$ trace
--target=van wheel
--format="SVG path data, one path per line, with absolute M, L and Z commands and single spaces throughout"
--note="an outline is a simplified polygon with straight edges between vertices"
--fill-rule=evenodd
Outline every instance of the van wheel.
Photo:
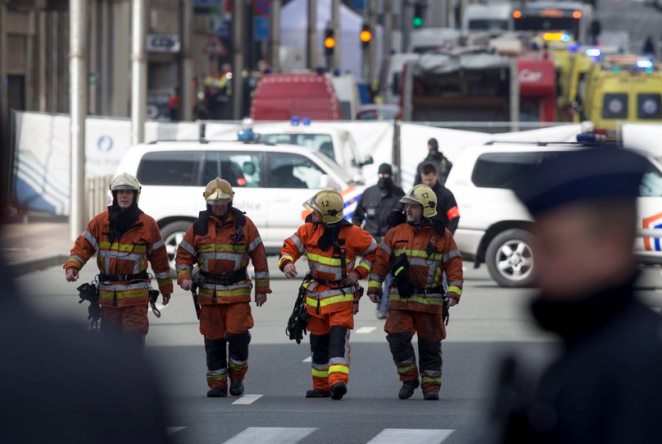
M 521 229 L 510 229 L 499 234 L 493 238 L 488 247 L 486 253 L 486 263 L 491 276 L 501 287 L 526 287 L 532 284 L 534 277 L 534 260 L 532 248 L 533 235 L 528 231 Z
M 175 264 L 176 251 L 186 232 L 191 225 L 191 222 L 181 221 L 177 221 L 164 226 L 161 230 L 161 234 L 164 241 L 171 269 L 171 273 L 176 273 Z

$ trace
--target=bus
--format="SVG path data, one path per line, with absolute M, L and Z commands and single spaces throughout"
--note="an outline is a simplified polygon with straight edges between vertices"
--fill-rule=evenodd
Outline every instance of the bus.
M 539 2 L 527 2 L 525 7 L 519 9 L 515 9 L 512 13 L 515 31 L 548 32 L 562 32 L 566 33 L 573 38 L 575 42 L 585 42 L 588 34 L 588 30 L 592 17 L 592 7 L 586 4 L 575 2 L 541 1 Z

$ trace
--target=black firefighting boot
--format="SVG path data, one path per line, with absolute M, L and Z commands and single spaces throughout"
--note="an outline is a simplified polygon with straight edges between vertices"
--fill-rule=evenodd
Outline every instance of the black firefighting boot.
M 244 386 L 242 381 L 236 381 L 232 380 L 230 385 L 230 389 L 229 391 L 232 396 L 241 396 L 244 392 Z
M 414 380 L 412 381 L 404 381 L 398 395 L 399 399 L 405 400 L 411 397 L 419 386 L 419 380 Z
M 306 398 L 328 398 L 332 395 L 330 391 L 326 391 L 314 389 L 313 389 L 306 391 Z
M 439 400 L 439 392 L 433 391 L 425 391 L 423 392 L 424 400 Z
M 213 387 L 209 389 L 207 393 L 207 397 L 213 398 L 220 397 L 225 397 L 227 396 L 227 392 L 221 388 L 217 387 Z
M 340 382 L 336 382 L 331 388 L 331 398 L 334 400 L 339 400 L 343 398 L 343 397 L 347 392 L 347 387 L 345 383 L 341 381 Z

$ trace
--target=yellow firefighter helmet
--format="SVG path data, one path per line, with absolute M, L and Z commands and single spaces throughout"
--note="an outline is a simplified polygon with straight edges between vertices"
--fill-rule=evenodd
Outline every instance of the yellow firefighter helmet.
M 428 185 L 420 184 L 413 187 L 406 195 L 401 198 L 400 202 L 407 204 L 420 204 L 423 208 L 423 217 L 428 218 L 434 217 L 437 213 L 437 197 L 433 190 Z
M 320 212 L 322 216 L 322 220 L 324 224 L 334 224 L 340 222 L 343 218 L 343 207 L 344 201 L 341 195 L 337 191 L 328 189 L 320 191 L 302 205 L 307 209 Z
M 208 183 L 203 194 L 204 197 L 208 204 L 213 204 L 226 203 L 232 201 L 234 193 L 229 182 L 218 177 Z

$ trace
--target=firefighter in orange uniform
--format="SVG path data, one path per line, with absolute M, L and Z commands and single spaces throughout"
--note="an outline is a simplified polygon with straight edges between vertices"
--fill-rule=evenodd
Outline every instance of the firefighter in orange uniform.
M 173 289 L 166 249 L 156 222 L 137 207 L 141 186 L 137 179 L 124 172 L 113 179 L 110 186 L 114 202 L 107 210 L 95 216 L 88 224 L 85 231 L 78 237 L 67 261 L 63 266 L 66 280 L 72 282 L 77 280 L 79 271 L 96 252 L 99 271 L 99 303 L 103 308 L 101 328 L 102 332 L 120 332 L 135 339 L 142 346 L 149 327 L 147 314 L 149 298 L 149 277 L 147 273 L 147 261 L 151 262 L 165 306 L 168 302 Z
M 312 211 L 303 225 L 284 244 L 278 266 L 288 279 L 296 277 L 297 271 L 294 264 L 302 256 L 306 255 L 310 269 L 302 284 L 306 290 L 306 305 L 310 319 L 307 327 L 310 332 L 313 389 L 306 392 L 306 398 L 331 398 L 339 401 L 346 393 L 349 376 L 349 331 L 355 326 L 353 317 L 360 295 L 358 280 L 367 277 L 376 254 L 377 244 L 369 233 L 343 219 L 343 197 L 334 190 L 322 190 L 303 204 L 305 208 Z M 363 257 L 356 266 L 357 256 Z
M 459 302 L 463 284 L 462 261 L 453 237 L 440 221 L 433 219 L 437 212 L 436 194 L 426 185 L 416 185 L 401 201 L 405 206 L 406 220 L 389 230 L 381 243 L 369 280 L 368 295 L 373 302 L 379 302 L 382 283 L 388 272 L 393 275 L 394 282 L 391 287 L 389 307 L 385 328 L 390 349 L 402 383 L 399 393 L 399 399 L 409 399 L 419 385 L 419 370 L 421 378 L 424 400 L 438 400 L 442 382 L 442 367 L 441 340 L 447 336 L 443 320 L 444 312 L 444 297 L 448 298 L 446 306 L 454 306 Z M 411 342 L 414 333 L 418 334 L 419 368 L 417 368 L 415 353 Z M 444 272 L 448 280 L 448 289 L 444 290 Z
M 230 184 L 221 178 L 216 178 L 208 183 L 203 195 L 207 203 L 207 210 L 200 213 L 198 218 L 187 231 L 177 250 L 176 263 L 178 284 L 185 290 L 190 290 L 199 285 L 198 301 L 199 307 L 200 333 L 204 336 L 207 366 L 208 397 L 226 397 L 228 392 L 227 381 L 228 372 L 231 381 L 229 393 L 234 396 L 241 396 L 244 391 L 243 381 L 248 368 L 248 353 L 251 336 L 249 330 L 254 324 L 250 307 L 252 283 L 246 269 L 250 258 L 255 270 L 255 301 L 258 308 L 265 303 L 270 292 L 268 268 L 264 244 L 254 223 L 242 212 L 232 206 L 234 193 Z M 192 267 L 195 263 L 199 266 L 195 274 Z

